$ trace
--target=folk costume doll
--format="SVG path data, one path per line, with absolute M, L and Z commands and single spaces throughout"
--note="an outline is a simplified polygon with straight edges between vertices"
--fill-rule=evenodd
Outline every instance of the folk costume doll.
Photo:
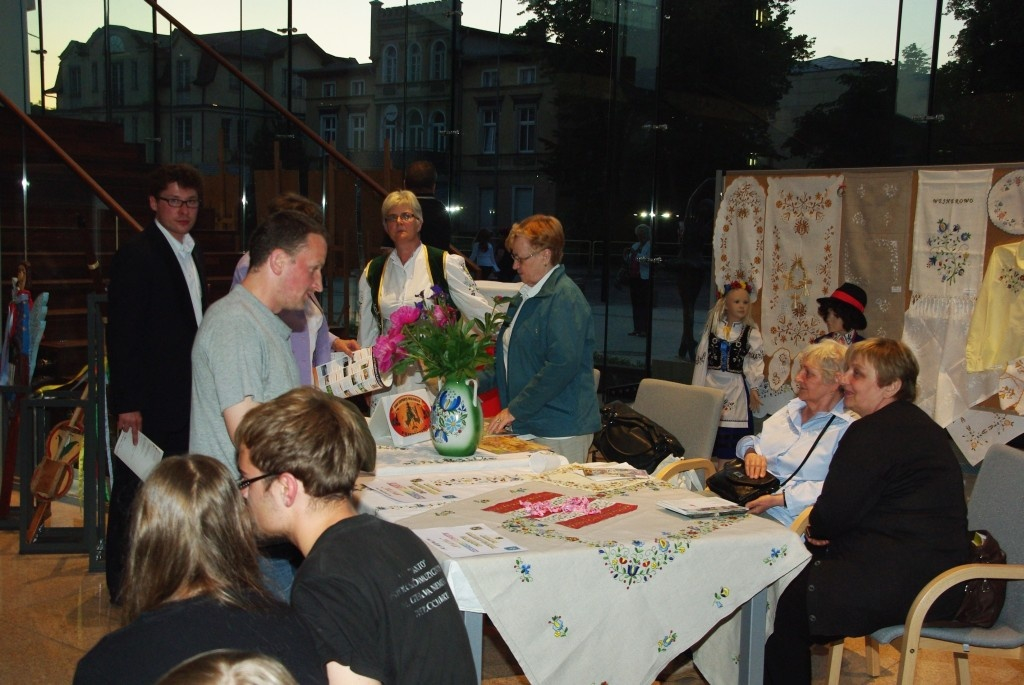
M 867 328 L 867 322 L 864 314 L 867 298 L 865 291 L 857 285 L 848 282 L 842 284 L 828 297 L 818 299 L 819 306 L 818 313 L 826 324 L 827 332 L 811 341 L 817 343 L 827 339 L 831 339 L 848 346 L 865 338 L 857 332 Z
M 734 457 L 738 439 L 753 432 L 752 411 L 759 409 L 761 403 L 757 391 L 764 378 L 764 351 L 762 334 L 750 316 L 751 302 L 756 297 L 751 285 L 743 281 L 734 281 L 725 285 L 725 290 L 709 313 L 708 320 L 699 343 L 692 384 L 721 389 L 726 395 L 713 453 L 720 465 Z

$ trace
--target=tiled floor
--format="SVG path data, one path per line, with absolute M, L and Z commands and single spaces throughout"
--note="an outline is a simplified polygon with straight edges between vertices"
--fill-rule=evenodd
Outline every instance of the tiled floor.
M 102 573 L 89 574 L 85 555 L 18 555 L 18 534 L 13 531 L 0 532 L 0 685 L 50 685 L 70 682 L 78 659 L 102 636 L 120 625 L 120 611 L 109 604 Z M 881 656 L 882 676 L 874 680 L 866 674 L 863 639 L 849 639 L 846 644 L 842 682 L 846 685 L 891 685 L 895 683 L 898 666 L 898 652 L 885 645 Z M 526 685 L 527 681 L 493 630 L 485 635 L 484 674 L 486 685 Z M 972 682 L 976 685 L 995 685 L 1024 682 L 1024 662 L 982 657 L 971 657 Z M 955 683 L 955 673 L 951 655 L 925 651 L 922 655 L 916 682 L 930 685 Z M 662 675 L 662 682 L 699 684 L 706 683 L 689 663 L 681 660 Z M 55 525 L 81 525 L 81 514 L 74 506 L 60 505 L 55 508 Z M 825 656 L 820 654 L 814 657 L 815 684 L 825 682 Z M 572 682 L 568 673 L 566 683 Z

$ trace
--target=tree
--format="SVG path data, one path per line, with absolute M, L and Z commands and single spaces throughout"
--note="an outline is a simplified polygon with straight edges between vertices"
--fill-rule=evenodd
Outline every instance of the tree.
M 988 163 L 1019 160 L 1024 156 L 1024 73 L 1019 67 L 1020 54 L 1024 54 L 1024 3 L 1019 0 L 949 0 L 948 8 L 964 25 L 957 37 L 952 60 L 939 69 L 935 96 L 936 112 L 945 118 L 935 129 L 937 160 L 946 163 Z
M 861 62 L 855 73 L 841 74 L 836 80 L 847 88 L 836 100 L 816 106 L 798 118 L 795 133 L 784 145 L 796 156 L 806 158 L 808 166 L 817 168 L 879 166 L 923 163 L 920 153 L 924 139 L 921 125 L 896 114 L 897 68 L 890 62 Z M 930 63 L 924 50 L 915 44 L 909 44 L 901 53 L 899 72 L 901 79 L 928 79 Z
M 789 86 L 788 73 L 795 64 L 808 56 L 811 42 L 806 36 L 793 36 L 788 26 L 789 0 L 690 0 L 686 2 L 626 2 L 587 0 L 519 0 L 535 16 L 519 31 L 523 35 L 543 35 L 557 44 L 549 51 L 548 69 L 558 87 L 556 138 L 547 142 L 550 158 L 546 171 L 558 185 L 568 225 L 606 226 L 613 221 L 621 235 L 627 235 L 634 210 L 649 205 L 652 192 L 658 193 L 660 204 L 679 211 L 690 191 L 718 169 L 746 167 L 751 156 L 774 158 L 768 133 L 771 116 Z

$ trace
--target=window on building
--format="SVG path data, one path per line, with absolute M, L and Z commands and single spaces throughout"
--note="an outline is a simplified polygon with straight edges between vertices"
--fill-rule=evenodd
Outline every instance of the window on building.
M 381 69 L 381 79 L 382 83 L 393 83 L 397 82 L 397 75 L 398 53 L 397 48 L 393 45 L 389 45 L 384 48 L 383 53 Z
M 190 90 L 191 74 L 190 59 L 179 59 L 176 63 L 176 77 L 175 81 L 177 91 L 181 92 Z
M 496 206 L 496 194 L 494 188 L 479 188 L 479 227 L 493 227 L 497 225 Z
M 229 117 L 224 117 L 221 121 L 221 141 L 223 141 L 225 151 L 230 151 L 232 143 L 232 131 L 233 119 Z
M 131 66 L 130 74 L 131 78 L 131 89 L 136 92 L 139 88 L 139 67 L 138 60 L 132 60 L 130 64 Z
M 406 139 L 408 149 L 417 150 L 424 149 L 425 134 L 425 130 L 423 117 L 419 110 L 413 109 L 408 112 L 407 118 L 408 122 L 407 127 L 407 135 Z
M 92 91 L 94 93 L 99 92 L 99 75 L 98 64 L 95 62 L 91 62 L 91 69 Z
M 431 148 L 435 151 L 442 152 L 447 150 L 446 122 L 446 118 L 444 113 L 440 111 L 435 111 L 430 115 L 429 128 L 429 143 Z
M 486 69 L 481 72 L 481 87 L 497 87 L 499 84 L 498 69 Z
M 175 148 L 178 150 L 191 150 L 192 146 L 192 121 L 191 117 L 177 117 L 175 120 Z
M 69 78 L 70 82 L 69 87 L 69 93 L 71 97 L 80 97 L 82 94 L 82 78 L 81 67 L 78 65 L 73 65 L 69 71 Z
M 446 72 L 447 50 L 444 41 L 438 40 L 433 43 L 431 47 L 430 62 L 430 80 L 444 80 L 446 77 Z
M 365 94 L 365 82 L 362 80 L 353 80 L 350 84 L 350 96 L 360 96 Z
M 479 111 L 481 136 L 480 137 L 480 152 L 483 154 L 495 154 L 497 149 L 498 113 L 497 106 L 483 106 Z
M 236 92 L 240 90 L 241 86 L 241 82 L 234 74 L 228 74 L 228 82 L 229 90 Z
M 513 195 L 512 199 L 513 215 L 512 220 L 515 222 L 534 214 L 534 188 L 531 186 L 513 186 L 512 191 Z
M 518 83 L 521 85 L 536 84 L 537 73 L 537 69 L 534 65 L 530 67 L 520 67 L 518 70 Z
M 382 146 L 386 143 L 389 150 L 394 151 L 398 149 L 398 134 L 396 122 L 384 119 L 381 126 L 382 140 Z
M 352 150 L 365 150 L 366 122 L 366 115 L 362 113 L 350 114 L 348 118 L 348 148 Z
M 536 151 L 536 139 L 537 107 L 532 105 L 517 107 L 517 152 L 522 153 L 532 153 Z
M 124 106 L 124 101 L 125 84 L 124 65 L 123 61 L 120 60 L 111 62 L 111 104 L 115 106 Z
M 320 116 L 320 136 L 326 141 L 332 143 L 337 140 L 338 118 L 336 114 L 324 114 Z
M 336 82 L 332 81 L 327 81 L 322 83 L 322 97 L 335 97 L 337 90 L 337 86 Z
M 422 80 L 422 49 L 418 43 L 409 43 L 407 50 L 408 51 L 407 58 L 408 63 L 407 68 L 406 81 L 411 82 L 417 82 Z

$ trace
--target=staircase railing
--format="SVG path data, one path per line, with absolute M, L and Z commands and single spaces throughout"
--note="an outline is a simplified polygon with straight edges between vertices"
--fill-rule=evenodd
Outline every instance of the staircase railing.
M 180 31 L 201 50 L 208 55 L 257 95 L 267 104 L 280 114 L 299 131 L 320 147 L 331 157 L 383 198 L 389 193 L 386 189 L 322 138 L 317 133 L 260 87 L 229 61 L 193 33 L 165 9 L 157 4 L 157 0 L 143 0 Z
M 122 220 L 140 233 L 144 229 L 109 193 L 30 117 L 25 113 L 0 89 L 0 103 L 18 118 L 22 124 L 36 135 L 46 146 L 50 148 L 73 173 L 87 185 L 94 194 Z

